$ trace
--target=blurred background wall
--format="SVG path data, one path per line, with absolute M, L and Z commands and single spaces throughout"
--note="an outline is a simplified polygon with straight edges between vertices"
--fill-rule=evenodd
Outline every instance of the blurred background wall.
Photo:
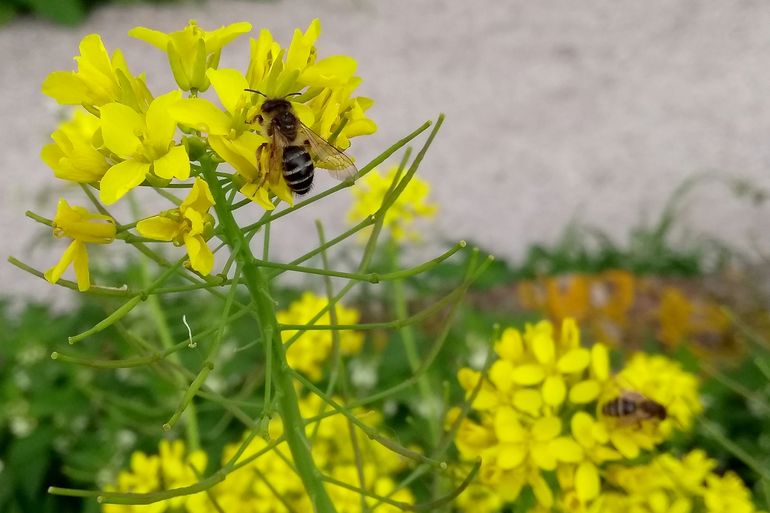
M 39 91 L 41 82 L 49 71 L 74 69 L 73 58 L 82 35 L 99 31 L 108 49 L 122 48 L 133 72 L 147 71 L 151 90 L 173 85 L 163 53 L 125 35 L 136 24 L 167 31 L 179 30 L 190 18 L 209 30 L 241 19 L 269 29 L 286 45 L 295 27 L 305 28 L 312 18 L 320 17 L 324 30 L 317 44 L 320 55 L 349 54 L 359 60 L 360 94 L 376 99 L 370 115 L 380 125 L 377 134 L 355 141 L 350 153 L 363 163 L 426 120 L 444 111 L 448 120 L 420 170 L 442 210 L 424 236 L 431 243 L 466 237 L 504 258 L 519 259 L 530 244 L 554 242 L 571 219 L 591 224 L 622 240 L 632 226 L 659 214 L 670 192 L 687 177 L 701 173 L 744 178 L 766 188 L 770 181 L 770 4 L 759 0 L 657 0 L 523 1 L 373 0 L 229 1 L 114 4 L 96 9 L 82 24 L 67 27 L 23 16 L 0 28 L 0 100 L 3 162 L 0 177 L 0 289 L 27 297 L 67 296 L 5 263 L 8 254 L 18 256 L 45 270 L 57 260 L 64 246 L 49 250 L 50 231 L 23 217 L 27 208 L 52 217 L 61 187 L 38 156 L 63 111 Z M 770 209 L 734 199 L 725 188 L 716 185 L 701 187 L 689 202 L 687 227 L 745 249 L 770 251 L 767 221 Z M 311 247 L 314 236 L 313 218 L 325 219 L 332 231 L 342 227 L 349 198 L 343 194 L 319 203 L 272 232 L 278 258 L 288 258 Z M 249 44 L 244 37 L 225 49 L 220 66 L 245 69 Z

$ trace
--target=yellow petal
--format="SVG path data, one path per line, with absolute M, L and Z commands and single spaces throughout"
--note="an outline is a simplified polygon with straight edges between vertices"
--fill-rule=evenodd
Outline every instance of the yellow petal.
M 510 391 L 512 389 L 513 385 L 512 375 L 513 367 L 510 362 L 503 360 L 498 360 L 494 362 L 489 370 L 489 379 L 499 391 L 504 392 Z
M 538 384 L 538 383 L 542 382 L 545 377 L 544 369 L 540 365 L 534 364 L 523 364 L 515 367 L 512 374 L 512 378 L 515 383 L 526 386 Z
M 561 431 L 561 420 L 557 417 L 550 416 L 552 417 L 543 417 L 535 421 L 532 427 L 532 433 L 535 439 L 539 441 L 543 441 L 550 440 L 557 437 Z
M 573 318 L 567 318 L 562 321 L 560 340 L 562 348 L 575 348 L 580 347 L 580 332 L 576 320 Z
M 554 453 L 551 450 L 551 446 L 550 442 L 540 442 L 533 444 L 530 448 L 530 453 L 533 463 L 539 468 L 548 471 L 552 471 L 556 469 L 557 463 Z
M 583 447 L 589 448 L 594 445 L 593 428 L 594 420 L 587 412 L 579 411 L 572 416 L 571 423 L 571 430 L 574 437 Z
M 146 42 L 165 52 L 170 39 L 169 35 L 159 31 L 150 29 L 145 27 L 137 26 L 128 31 L 129 36 Z
M 146 122 L 148 139 L 144 144 L 149 144 L 157 151 L 164 151 L 172 141 L 176 130 L 177 122 L 169 113 L 170 107 L 181 101 L 181 92 L 176 90 L 155 98 L 150 105 L 146 113 Z
M 584 455 L 582 447 L 573 439 L 567 436 L 555 438 L 551 443 L 551 449 L 556 458 L 560 461 L 568 463 L 577 463 L 581 461 Z
M 570 374 L 580 372 L 587 368 L 591 360 L 589 349 L 581 348 L 576 348 L 570 350 L 560 357 L 557 363 L 557 367 L 560 372 L 564 374 Z
M 259 187 L 254 183 L 247 183 L 239 190 L 243 195 L 255 202 L 267 210 L 273 210 L 276 206 L 270 201 L 268 192 L 263 187 Z
M 591 347 L 591 368 L 594 375 L 599 381 L 604 381 L 608 379 L 609 375 L 609 356 L 607 348 L 604 344 L 596 343 Z
M 207 212 L 214 203 L 214 199 L 207 182 L 199 177 L 197 177 L 189 194 L 179 207 L 181 211 L 191 208 L 202 213 Z
M 594 464 L 588 461 L 584 461 L 578 465 L 575 477 L 575 485 L 578 498 L 584 502 L 590 501 L 599 496 L 600 486 L 600 482 L 598 470 Z
M 318 87 L 331 87 L 345 84 L 355 74 L 357 66 L 355 59 L 347 56 L 338 55 L 325 58 L 306 68 L 302 71 L 298 79 L 299 83 L 305 86 Z
M 563 378 L 559 375 L 553 375 L 547 377 L 543 383 L 542 390 L 543 398 L 545 403 L 552 406 L 557 406 L 563 403 L 566 396 L 566 386 Z
M 521 442 L 526 438 L 527 434 L 519 422 L 517 413 L 510 407 L 501 407 L 496 411 L 494 422 L 495 433 L 499 440 L 503 442 Z
M 550 333 L 545 333 L 541 332 L 536 334 L 532 337 L 531 344 L 531 349 L 539 363 L 544 364 L 548 364 L 554 361 L 555 355 L 555 343 Z
M 519 360 L 524 351 L 523 346 L 523 341 L 520 333 L 518 330 L 511 328 L 506 328 L 503 332 L 501 338 L 495 345 L 495 351 L 501 358 L 513 362 Z
M 569 400 L 574 404 L 586 404 L 595 400 L 599 396 L 600 390 L 600 384 L 594 380 L 586 380 L 575 384 L 570 390 L 569 395 Z
M 237 69 L 209 69 L 206 74 L 215 90 L 222 104 L 229 113 L 233 116 L 244 104 L 245 89 L 249 87 L 245 77 Z
M 208 100 L 200 98 L 192 98 L 179 101 L 169 106 L 168 110 L 171 116 L 179 123 L 201 131 L 211 135 L 228 135 L 232 126 L 232 120 L 230 116 L 221 110 Z
M 114 203 L 135 187 L 142 183 L 150 169 L 150 165 L 146 163 L 128 160 L 111 167 L 104 176 L 100 182 L 100 198 L 105 205 L 110 205 Z
M 553 504 L 553 493 L 545 480 L 539 472 L 531 474 L 529 481 L 538 503 L 549 511 Z
M 238 22 L 225 26 L 221 27 L 205 34 L 206 45 L 206 50 L 210 53 L 218 51 L 223 47 L 241 35 L 252 30 L 252 25 L 247 22 Z
M 169 218 L 161 216 L 154 216 L 138 222 L 136 227 L 139 234 L 145 237 L 157 240 L 170 241 L 174 239 L 180 229 L 179 223 Z
M 165 155 L 153 162 L 153 171 L 156 176 L 166 179 L 176 178 L 180 180 L 185 180 L 189 178 L 190 174 L 190 162 L 185 147 L 182 145 L 172 147 Z
M 527 454 L 524 446 L 520 444 L 502 443 L 499 447 L 497 462 L 498 466 L 502 469 L 507 470 L 517 467 L 523 462 Z
M 79 291 L 83 292 L 90 288 L 90 275 L 88 265 L 88 257 L 85 243 L 79 241 L 75 241 L 75 248 L 73 258 L 73 266 Z
M 70 105 L 76 105 L 82 102 L 86 94 L 86 89 L 81 80 L 73 72 L 57 71 L 49 74 L 44 81 L 42 85 L 42 92 L 51 97 L 61 104 Z
M 515 392 L 513 396 L 513 405 L 519 410 L 529 414 L 535 417 L 539 415 L 543 402 L 541 393 L 532 389 L 523 389 Z
M 46 280 L 53 284 L 57 283 L 63 274 L 72 262 L 75 255 L 77 245 L 83 243 L 74 240 L 67 248 L 56 265 L 46 271 L 44 274 Z
M 201 236 L 185 236 L 185 243 L 192 268 L 204 276 L 210 274 L 213 268 L 214 260 L 213 253 Z
M 116 154 L 124 158 L 133 156 L 141 150 L 142 142 L 137 135 L 146 127 L 142 116 L 126 105 L 115 103 L 109 103 L 102 106 L 100 110 L 102 123 L 102 135 L 105 146 Z
M 632 437 L 627 434 L 620 431 L 615 431 L 610 434 L 610 439 L 612 443 L 623 456 L 628 459 L 632 459 L 637 457 L 639 453 L 639 446 L 634 441 Z

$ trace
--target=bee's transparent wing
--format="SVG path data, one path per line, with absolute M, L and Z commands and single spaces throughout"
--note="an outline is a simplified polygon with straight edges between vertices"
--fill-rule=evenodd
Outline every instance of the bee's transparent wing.
M 358 171 L 352 160 L 342 152 L 330 144 L 304 124 L 300 123 L 300 129 L 309 145 L 309 150 L 314 162 L 315 166 L 326 170 L 336 179 L 342 181 L 355 176 Z

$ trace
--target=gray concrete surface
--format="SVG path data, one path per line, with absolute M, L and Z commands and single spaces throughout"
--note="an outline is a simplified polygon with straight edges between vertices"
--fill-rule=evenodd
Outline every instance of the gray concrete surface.
M 20 20 L 0 30 L 0 108 L 3 116 L 0 224 L 2 292 L 38 297 L 66 295 L 4 263 L 8 254 L 21 256 L 44 269 L 59 257 L 63 242 L 52 249 L 32 242 L 49 234 L 22 216 L 27 207 L 52 215 L 57 191 L 51 188 L 52 174 L 37 157 L 56 121 L 57 109 L 38 89 L 48 71 L 72 68 L 80 37 L 99 31 L 110 49 L 122 47 L 134 71 L 146 70 L 155 91 L 171 83 L 165 61 L 155 49 L 127 37 L 126 31 L 137 24 L 172 31 L 193 17 L 208 29 L 241 19 L 269 29 L 286 44 L 293 28 L 319 16 L 324 26 L 318 49 L 322 55 L 347 53 L 360 60 L 361 92 L 377 100 L 371 112 L 381 130 L 355 145 L 353 153 L 363 162 L 424 121 L 446 111 L 446 125 L 424 163 L 421 175 L 431 181 L 442 212 L 426 234 L 427 240 L 470 238 L 506 258 L 519 258 L 530 243 L 554 241 L 568 220 L 578 218 L 621 238 L 642 218 L 657 215 L 667 194 L 688 175 L 704 172 L 745 177 L 764 187 L 770 185 L 770 6 L 764 0 L 592 0 L 586 1 L 312 0 L 265 3 L 227 0 L 193 4 L 112 6 L 96 11 L 85 25 L 69 29 L 34 20 Z M 719 186 L 707 186 L 694 196 L 687 218 L 689 228 L 746 248 L 756 245 L 770 250 L 767 227 L 770 211 L 735 200 Z M 334 228 L 341 228 L 348 199 L 344 195 L 321 203 L 302 216 L 287 218 L 273 233 L 278 258 L 288 258 L 310 247 L 314 238 L 313 219 L 319 216 Z M 222 66 L 245 67 L 248 45 L 243 39 L 226 50 Z

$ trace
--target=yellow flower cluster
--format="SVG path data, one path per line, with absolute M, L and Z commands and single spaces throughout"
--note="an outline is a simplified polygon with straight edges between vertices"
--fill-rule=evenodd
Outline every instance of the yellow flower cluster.
M 388 229 L 393 239 L 397 241 L 410 240 L 419 240 L 419 233 L 411 227 L 417 219 L 434 217 L 438 209 L 437 204 L 426 201 L 430 191 L 429 183 L 414 175 L 403 191 L 386 213 L 383 223 L 383 228 Z M 393 167 L 384 176 L 375 169 L 358 182 L 352 190 L 354 201 L 347 215 L 348 222 L 356 224 L 379 210 L 387 193 L 393 186 L 393 182 L 398 176 L 398 167 Z
M 637 276 L 629 271 L 613 269 L 594 274 L 573 273 L 556 276 L 548 276 L 517 284 L 518 303 L 525 309 L 538 311 L 557 323 L 568 317 L 573 318 L 595 338 L 613 346 L 639 347 L 651 336 L 655 336 L 665 347 L 674 348 L 684 343 L 700 356 L 709 357 L 717 361 L 740 354 L 740 344 L 736 337 L 735 329 L 719 303 L 704 291 L 699 291 L 695 282 L 689 288 L 662 278 Z
M 114 491 L 134 493 L 148 493 L 188 486 L 197 483 L 205 472 L 208 460 L 206 453 L 200 450 L 187 453 L 183 442 L 179 440 L 172 441 L 162 440 L 159 445 L 159 455 L 148 455 L 140 451 L 134 452 L 131 457 L 129 469 L 120 472 L 114 485 L 106 487 L 106 491 Z M 163 513 L 167 511 L 206 511 L 202 508 L 207 506 L 206 493 L 178 497 L 147 505 L 126 505 L 104 504 L 103 513 Z
M 260 453 L 251 461 L 228 475 L 226 479 L 205 492 L 159 502 L 146 506 L 104 505 L 103 513 L 209 513 L 213 511 L 226 511 L 230 513 L 280 513 L 313 511 L 313 506 L 300 479 L 294 471 L 290 453 L 284 442 L 267 451 L 268 441 L 255 436 L 236 461 L 242 462 Z M 349 419 L 341 415 L 331 415 L 306 427 L 306 433 L 312 445 L 312 455 L 320 471 L 332 479 L 402 503 L 413 504 L 414 498 L 407 488 L 397 488 L 394 476 L 406 468 L 407 460 L 385 448 L 357 429 L 353 445 Z M 148 456 L 140 452 L 134 453 L 131 459 L 131 469 L 120 473 L 117 484 L 111 490 L 144 492 L 170 489 L 198 482 L 192 470 L 180 471 L 186 467 L 202 474 L 205 467 L 205 455 L 197 451 L 185 457 L 183 443 L 178 441 L 171 444 L 163 441 L 160 456 Z M 325 486 L 339 513 L 360 513 L 375 509 L 383 513 L 400 513 L 400 509 L 371 497 L 363 498 L 360 492 L 330 483 Z M 317 396 L 311 395 L 300 401 L 300 411 L 306 419 L 328 410 Z M 221 464 L 226 465 L 237 453 L 241 444 L 235 443 L 224 447 Z M 359 412 L 358 418 L 375 428 L 381 419 L 375 412 Z M 270 421 L 269 430 L 271 440 L 280 437 L 283 429 L 279 418 Z
M 616 377 L 610 374 L 608 349 L 597 343 L 589 349 L 581 345 L 579 331 L 574 320 L 566 319 L 558 331 L 552 323 L 545 321 L 526 326 L 525 330 L 506 329 L 494 346 L 497 357 L 486 374 L 467 368 L 459 370 L 458 379 L 468 398 L 475 393 L 470 416 L 460 419 L 454 442 L 464 460 L 481 459 L 480 484 L 490 488 L 504 503 L 516 500 L 524 487 L 530 487 L 540 507 L 548 509 L 567 496 L 586 508 L 599 498 L 602 490 L 601 472 L 608 462 L 634 459 L 644 450 L 652 450 L 670 434 L 673 428 L 686 428 L 700 409 L 695 378 L 664 357 L 639 354 Z M 449 411 L 445 424 L 450 428 L 461 413 L 458 407 Z M 655 409 L 647 409 L 648 404 L 663 409 L 665 416 Z M 469 511 L 480 512 L 477 500 Z
M 323 365 L 330 356 L 333 346 L 333 332 L 328 330 L 309 330 L 302 333 L 287 349 L 286 356 L 289 366 L 307 375 L 310 379 L 315 381 L 320 380 L 323 374 Z M 329 304 L 327 298 L 318 296 L 309 291 L 302 294 L 300 298 L 289 305 L 288 309 L 277 312 L 276 316 L 279 323 L 284 324 L 309 324 L 312 319 Z M 338 331 L 339 341 L 339 348 L 342 355 L 350 355 L 358 353 L 362 346 L 364 337 L 361 333 L 348 330 Z M 336 324 L 354 324 L 358 322 L 360 314 L 357 310 L 336 303 L 335 308 L 337 319 Z M 331 325 L 330 313 L 326 312 L 313 324 L 318 325 Z M 298 331 L 290 330 L 284 330 L 282 337 L 285 343 L 296 335 Z
M 372 105 L 371 99 L 351 96 L 362 80 L 355 76 L 357 61 L 343 55 L 319 59 L 314 45 L 320 34 L 320 23 L 315 19 L 305 32 L 297 30 L 288 48 L 282 48 L 265 29 L 251 43 L 251 55 L 244 73 L 236 69 L 219 69 L 220 53 L 227 44 L 252 30 L 250 24 L 242 21 L 207 32 L 191 20 L 183 30 L 168 34 L 138 26 L 128 33 L 166 52 L 170 68 L 179 88 L 156 96 L 149 91 L 144 75 L 133 74 L 119 49 L 110 55 L 98 33 L 85 36 L 81 42 L 76 71 L 57 71 L 48 75 L 42 86 L 43 92 L 62 104 L 77 106 L 71 119 L 62 123 L 52 135 L 53 142 L 45 146 L 40 155 L 59 179 L 96 188 L 102 205 L 112 205 L 138 186 L 167 187 L 173 182 L 186 182 L 201 172 L 196 162 L 203 157 L 228 163 L 237 172 L 229 179 L 244 195 L 269 210 L 275 207 L 271 194 L 292 203 L 292 194 L 280 173 L 268 173 L 265 147 L 272 142 L 264 127 L 254 121 L 265 98 L 245 90 L 257 89 L 269 98 L 283 98 L 291 93 L 291 105 L 303 123 L 342 150 L 349 146 L 351 137 L 373 133 L 377 127 L 364 113 Z M 197 179 L 195 184 L 177 183 L 173 186 L 194 189 L 180 207 L 138 223 L 140 236 L 186 245 L 192 268 L 203 275 L 212 272 L 213 258 L 205 240 L 212 235 L 213 217 L 207 213 L 214 201 Z M 93 223 L 78 231 L 59 230 L 79 244 L 70 249 L 46 277 L 55 284 L 73 258 L 79 287 L 85 291 L 90 282 L 85 245 L 94 241 Z M 224 109 L 199 95 L 212 87 Z M 66 225 L 67 220 L 57 214 L 56 226 Z M 110 243 L 111 238 L 99 238 L 99 243 Z
M 683 513 L 699 512 L 708 513 L 759 513 L 752 502 L 750 492 L 738 476 L 731 472 L 720 475 L 714 472 L 717 462 L 707 457 L 703 451 L 695 450 L 678 459 L 670 454 L 662 454 L 654 458 L 647 464 L 631 466 L 611 465 L 607 472 L 607 482 L 615 488 L 603 494 L 602 500 L 596 509 L 596 513 L 614 513 L 619 512 L 642 513 L 655 513 L 660 512 Z

